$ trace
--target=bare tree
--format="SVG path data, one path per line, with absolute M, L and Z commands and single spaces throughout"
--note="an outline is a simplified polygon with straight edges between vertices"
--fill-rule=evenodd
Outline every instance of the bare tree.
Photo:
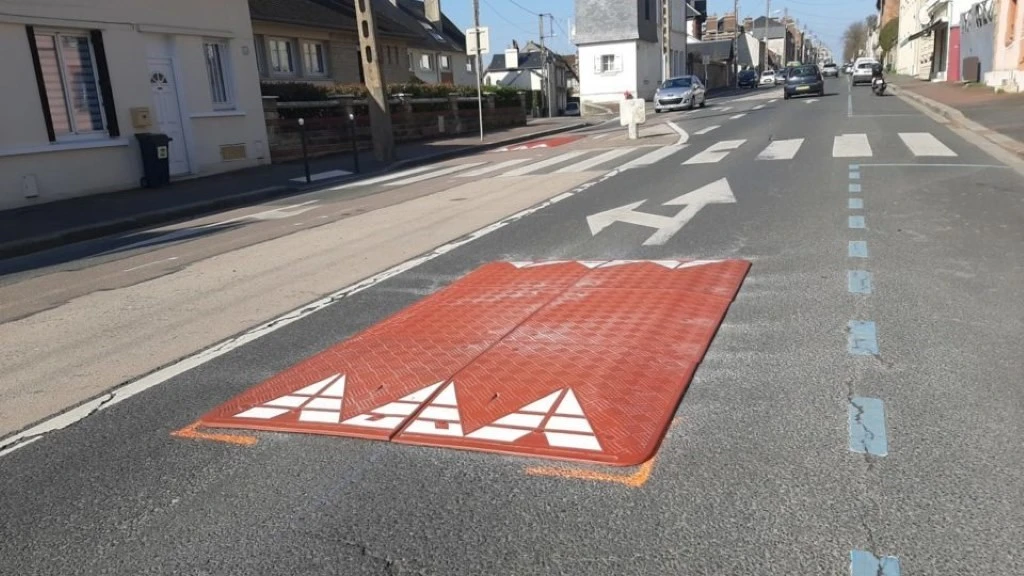
M 866 22 L 862 21 L 857 21 L 850 24 L 844 33 L 842 38 L 843 44 L 843 55 L 845 61 L 851 61 L 861 54 L 864 49 L 869 35 L 869 31 Z
M 877 28 L 879 20 L 877 14 L 871 14 L 865 18 L 865 23 L 869 31 Z

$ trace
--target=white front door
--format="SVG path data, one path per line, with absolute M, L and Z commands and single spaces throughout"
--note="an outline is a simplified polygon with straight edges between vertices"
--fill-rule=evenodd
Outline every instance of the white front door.
M 186 174 L 190 171 L 177 91 L 172 63 L 169 59 L 150 59 L 149 64 L 150 76 L 149 81 L 153 96 L 156 131 L 165 134 L 171 138 L 169 150 L 169 167 L 171 176 Z

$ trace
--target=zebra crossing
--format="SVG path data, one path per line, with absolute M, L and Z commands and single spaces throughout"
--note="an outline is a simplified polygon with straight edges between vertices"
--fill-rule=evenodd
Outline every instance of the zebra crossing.
M 419 167 L 334 187 L 330 190 L 339 190 L 362 186 L 378 184 L 390 188 L 412 185 L 429 180 L 446 177 L 461 180 L 469 180 L 482 177 L 505 178 L 534 175 L 580 173 L 590 171 L 622 171 L 652 165 L 686 149 L 687 145 L 640 146 L 594 148 L 567 151 L 548 158 L 522 157 L 496 161 L 482 160 L 442 166 Z
M 608 172 L 615 170 L 623 171 L 652 165 L 688 151 L 690 158 L 680 159 L 682 165 L 700 165 L 717 164 L 738 153 L 749 154 L 758 162 L 792 161 L 804 156 L 820 154 L 827 149 L 826 142 L 820 139 L 793 138 L 774 140 L 764 143 L 739 139 L 712 141 L 701 148 L 692 143 L 661 146 L 631 146 L 590 148 L 565 151 L 549 157 L 528 156 L 491 160 L 482 156 L 468 162 L 438 166 L 420 167 L 338 186 L 331 190 L 378 184 L 391 188 L 412 185 L 433 179 L 446 178 L 467 181 L 479 178 L 505 178 L 580 173 L 593 171 Z M 831 137 L 832 158 L 869 158 L 876 154 L 872 144 L 884 148 L 887 156 L 892 157 L 891 146 L 900 145 L 914 158 L 957 157 L 957 153 L 930 132 L 901 132 L 869 137 L 864 133 L 842 134 Z M 721 126 L 713 125 L 692 133 L 696 135 L 707 135 Z
M 932 134 L 923 132 L 898 133 L 899 140 L 914 158 L 941 157 L 955 157 L 959 155 Z M 832 144 L 832 158 L 869 158 L 875 156 L 870 140 L 866 134 L 842 134 L 834 137 Z M 817 149 L 818 145 L 804 147 L 806 138 L 772 140 L 757 152 L 755 159 L 759 161 L 783 161 L 794 160 L 803 148 Z M 704 164 L 712 164 L 720 162 L 748 142 L 744 139 L 715 142 L 682 163 L 683 165 Z M 707 133 L 718 126 L 714 126 L 694 134 Z

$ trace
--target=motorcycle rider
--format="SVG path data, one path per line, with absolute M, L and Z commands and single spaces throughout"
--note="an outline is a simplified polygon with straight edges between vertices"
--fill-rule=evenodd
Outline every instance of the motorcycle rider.
M 880 63 L 876 63 L 872 65 L 872 88 L 877 91 L 880 82 L 882 88 L 884 89 L 885 83 L 883 72 L 883 68 Z

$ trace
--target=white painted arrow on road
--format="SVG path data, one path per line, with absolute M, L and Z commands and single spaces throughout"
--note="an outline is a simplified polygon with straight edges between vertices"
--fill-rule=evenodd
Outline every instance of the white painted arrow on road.
M 664 203 L 668 206 L 685 206 L 676 216 L 666 216 L 636 211 L 637 208 L 647 201 L 643 200 L 588 216 L 587 221 L 592 235 L 596 235 L 615 222 L 623 222 L 657 229 L 642 245 L 648 246 L 663 245 L 677 233 L 702 209 L 709 204 L 735 203 L 736 201 L 727 179 L 723 178 Z

